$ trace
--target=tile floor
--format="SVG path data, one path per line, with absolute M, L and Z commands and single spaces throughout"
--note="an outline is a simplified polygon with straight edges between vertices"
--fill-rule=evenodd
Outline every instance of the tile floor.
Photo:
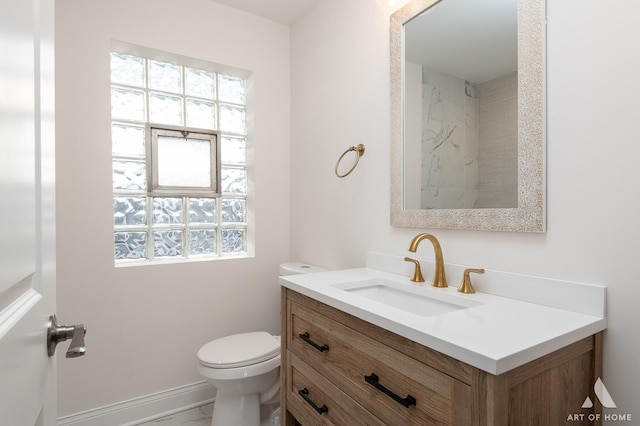
M 213 403 L 198 407 L 145 423 L 140 424 L 139 426 L 210 426 L 212 419 Z
M 212 422 L 212 415 L 214 403 L 205 405 L 188 410 L 180 412 L 161 418 L 151 421 L 139 424 L 136 426 L 210 426 Z M 272 426 L 280 424 L 279 409 L 279 404 L 272 404 L 270 405 L 263 405 L 261 409 L 262 413 L 262 426 Z

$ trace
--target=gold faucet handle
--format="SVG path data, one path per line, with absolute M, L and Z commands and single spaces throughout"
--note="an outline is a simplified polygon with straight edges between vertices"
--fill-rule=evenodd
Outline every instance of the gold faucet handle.
M 471 268 L 465 270 L 463 274 L 463 280 L 459 288 L 458 287 L 458 292 L 467 294 L 471 294 L 476 292 L 471 282 L 470 273 L 475 273 L 482 274 L 486 271 L 481 268 Z
M 415 259 L 407 257 L 404 258 L 405 261 L 414 263 L 415 267 L 414 273 L 412 279 L 411 277 L 411 281 L 416 282 L 425 282 L 421 271 L 421 267 L 419 261 Z

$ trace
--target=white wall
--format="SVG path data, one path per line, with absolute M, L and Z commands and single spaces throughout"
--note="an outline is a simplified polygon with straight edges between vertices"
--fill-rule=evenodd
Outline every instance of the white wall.
M 640 391 L 640 369 L 636 368 L 640 353 L 638 334 L 640 287 L 637 269 L 640 235 L 638 186 L 640 182 L 638 127 L 640 85 L 634 84 L 640 60 L 636 53 L 640 42 L 640 29 L 634 19 L 640 14 L 640 3 L 634 0 L 621 0 L 604 4 L 594 0 L 573 1 L 547 0 L 548 28 L 548 144 L 547 148 L 548 208 L 548 232 L 544 234 L 503 233 L 393 228 L 389 226 L 389 61 L 388 18 L 391 11 L 371 0 L 324 0 L 292 28 L 292 257 L 332 268 L 363 266 L 365 251 L 371 249 L 403 255 L 413 235 L 429 230 L 439 237 L 448 262 L 608 286 L 609 327 L 605 336 L 605 368 L 603 380 L 618 407 L 617 412 L 634 414 L 633 418 L 640 418 L 636 402 Z M 338 157 L 348 146 L 364 142 L 367 150 L 354 174 L 338 180 L 332 171 Z M 514 321 L 536 321 L 532 318 L 514 318 Z M 428 247 L 420 248 L 429 257 Z
M 67 415 L 202 380 L 195 370 L 197 349 L 207 341 L 227 334 L 260 329 L 279 333 L 279 289 L 276 278 L 278 264 L 289 259 L 290 69 L 290 28 L 207 0 L 60 0 L 56 2 L 57 150 L 58 319 L 67 324 L 83 322 L 87 325 L 87 356 L 71 360 L 59 355 L 59 416 Z M 110 148 L 109 50 L 114 39 L 253 71 L 254 104 L 253 169 L 256 256 L 247 259 L 138 267 L 115 268 L 113 264 L 113 229 Z

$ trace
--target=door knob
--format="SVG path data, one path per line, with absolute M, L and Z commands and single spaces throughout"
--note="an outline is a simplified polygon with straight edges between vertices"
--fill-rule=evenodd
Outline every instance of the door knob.
M 84 337 L 86 333 L 86 327 L 82 324 L 71 326 L 65 326 L 58 323 L 55 315 L 50 315 L 50 322 L 47 334 L 47 350 L 50 357 L 55 354 L 55 349 L 58 343 L 71 339 L 71 342 L 69 348 L 66 353 L 66 358 L 72 358 L 84 355 L 86 350 L 85 346 Z

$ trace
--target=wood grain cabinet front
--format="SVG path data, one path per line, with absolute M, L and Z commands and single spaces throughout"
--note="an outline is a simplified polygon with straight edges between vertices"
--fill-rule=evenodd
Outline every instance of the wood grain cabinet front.
M 288 376 L 286 391 L 287 406 L 301 424 L 308 425 L 362 425 L 381 426 L 385 424 L 360 405 L 294 354 L 289 353 L 285 370 Z
M 456 415 L 460 424 L 465 424 L 470 415 L 470 387 L 445 374 L 330 318 L 320 314 L 299 303 L 291 302 L 292 329 L 287 338 L 290 342 L 290 350 L 323 377 L 331 378 L 332 382 L 386 424 L 408 425 L 429 423 L 447 425 L 456 424 Z M 454 400 L 459 401 L 456 411 L 453 405 Z
M 552 357 L 544 357 L 541 365 L 527 364 L 512 374 L 494 376 L 466 364 L 288 289 L 283 288 L 283 339 L 282 400 L 284 425 L 513 425 L 565 424 L 566 414 L 556 419 L 565 407 L 553 407 L 554 413 L 549 414 L 549 407 L 539 406 L 525 399 L 548 391 L 559 392 L 549 380 L 555 377 L 571 386 L 569 391 L 584 398 L 590 392 L 589 385 L 597 369 L 596 348 L 598 344 L 595 338 L 586 339 L 572 350 L 561 350 Z

